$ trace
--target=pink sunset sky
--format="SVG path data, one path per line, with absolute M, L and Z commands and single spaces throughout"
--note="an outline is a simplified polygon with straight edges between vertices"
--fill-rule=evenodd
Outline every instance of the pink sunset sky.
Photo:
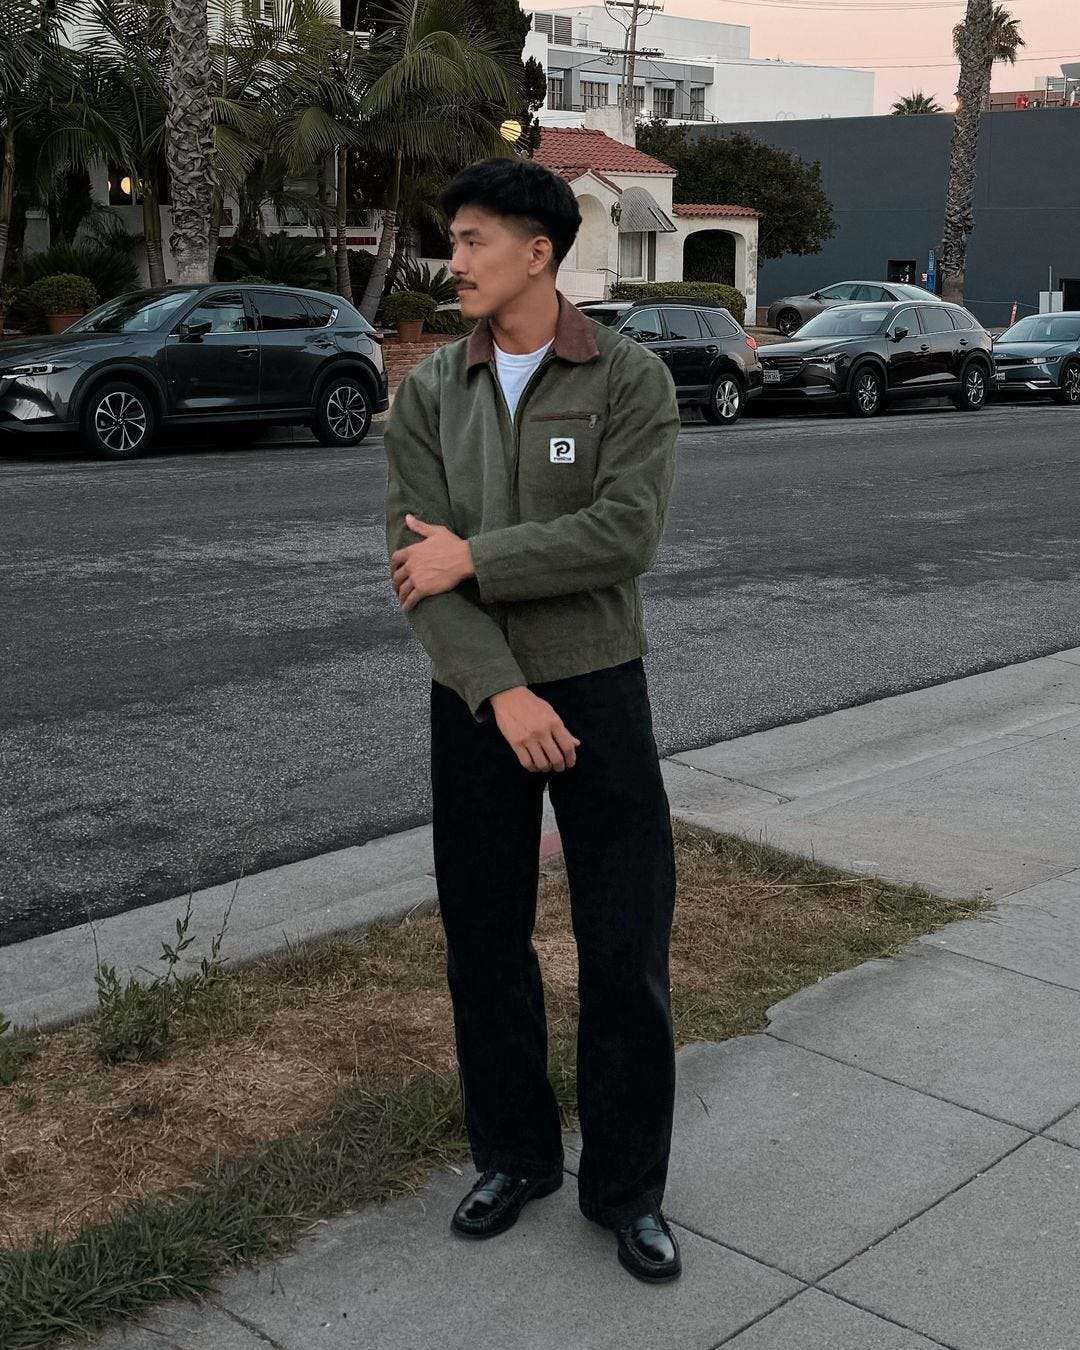
M 664 13 L 750 26 L 752 56 L 806 63 L 848 64 L 876 70 L 876 112 L 886 112 L 898 97 L 920 88 L 950 110 L 958 72 L 951 59 L 951 29 L 964 15 L 965 3 L 942 0 L 808 0 L 783 4 L 778 0 L 665 0 Z M 994 90 L 1030 89 L 1042 75 L 1059 75 L 1062 60 L 1080 60 L 1080 0 L 1006 0 L 1006 8 L 1020 20 L 1027 45 L 1016 67 L 995 66 L 993 81 Z

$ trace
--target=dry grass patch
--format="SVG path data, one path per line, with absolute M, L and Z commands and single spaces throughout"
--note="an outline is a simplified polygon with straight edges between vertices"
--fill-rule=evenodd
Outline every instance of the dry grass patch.
M 102 1064 L 96 1053 L 91 1023 L 42 1034 L 15 1084 L 0 1091 L 0 1267 L 5 1260 L 66 1261 L 89 1233 L 97 1250 L 115 1246 L 137 1217 L 141 1233 L 214 1202 L 214 1230 L 247 1223 L 243 1211 L 253 1192 L 275 1196 L 251 1207 L 258 1241 L 231 1236 L 198 1257 L 204 1265 L 258 1256 L 321 1215 L 416 1187 L 430 1168 L 463 1156 L 443 934 L 436 914 L 302 945 L 241 967 L 214 983 L 178 1021 L 167 1057 L 154 1063 Z M 899 949 L 906 941 L 984 906 L 948 903 L 926 892 L 848 876 L 764 847 L 678 825 L 676 831 L 679 898 L 673 935 L 672 976 L 677 1041 L 715 1040 L 764 1026 L 768 1005 L 829 973 Z M 571 1120 L 577 967 L 564 872 L 555 862 L 542 877 L 535 941 L 544 971 L 552 1042 L 552 1070 L 568 1124 Z M 101 1313 L 86 1313 L 88 1326 L 132 1305 L 102 1297 Z M 47 1334 L 30 1329 L 13 1345 L 44 1345 Z M 141 1302 L 165 1296 L 151 1279 Z M 182 1265 L 186 1228 L 170 1261 Z M 182 1269 L 166 1293 L 185 1292 Z M 287 1211 L 289 1223 L 266 1218 Z
M 38 1055 L 0 1097 L 0 1207 L 5 1215 L 0 1244 L 19 1247 L 46 1230 L 66 1237 L 87 1220 L 100 1220 L 132 1200 L 196 1186 L 221 1158 L 243 1158 L 325 1114 L 346 1082 L 375 1094 L 393 1092 L 423 1072 L 441 1077 L 455 1073 L 451 1007 L 445 985 L 443 936 L 437 915 L 423 915 L 397 927 L 382 926 L 306 944 L 239 968 L 181 1020 L 168 1058 L 151 1064 L 103 1065 L 95 1055 L 91 1025 L 82 1024 L 37 1037 Z M 671 951 L 677 1042 L 726 1037 L 762 1027 L 768 1005 L 828 973 L 894 950 L 911 938 L 958 916 L 958 907 L 918 890 L 846 876 L 768 848 L 680 826 L 676 829 L 679 894 Z M 577 965 L 564 872 L 553 863 L 542 878 L 535 942 L 544 971 L 552 1041 L 574 1037 Z

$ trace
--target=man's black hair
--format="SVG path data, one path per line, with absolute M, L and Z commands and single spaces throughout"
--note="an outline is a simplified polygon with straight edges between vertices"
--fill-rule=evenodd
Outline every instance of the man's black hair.
M 573 244 L 581 224 L 580 210 L 569 184 L 556 174 L 529 160 L 505 158 L 493 158 L 470 165 L 449 184 L 442 197 L 443 210 L 450 221 L 464 207 L 473 206 L 504 218 L 509 222 L 520 222 L 522 229 L 532 235 L 543 235 L 551 240 L 556 266 L 563 261 Z

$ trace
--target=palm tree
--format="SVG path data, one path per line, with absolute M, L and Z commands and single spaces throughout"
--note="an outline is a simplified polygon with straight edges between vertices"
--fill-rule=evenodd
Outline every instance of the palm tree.
M 168 0 L 168 110 L 166 120 L 166 159 L 168 167 L 173 226 L 170 242 L 176 264 L 177 282 L 204 282 L 209 280 L 209 230 L 212 187 L 210 173 L 214 136 L 210 86 L 211 69 L 209 50 L 207 0 Z
M 373 157 L 385 156 L 391 165 L 382 196 L 382 233 L 375 263 L 359 308 L 366 318 L 375 317 L 395 244 L 404 165 L 456 166 L 487 154 L 510 153 L 498 130 L 506 110 L 514 106 L 517 93 L 511 71 L 519 54 L 491 38 L 475 20 L 465 0 L 393 0 L 386 11 L 390 24 L 374 38 L 363 62 L 366 86 L 361 102 L 362 119 L 357 129 L 362 147 Z
M 1020 21 L 1016 19 L 1000 4 L 993 4 L 991 21 L 991 38 L 992 64 L 1000 62 L 1012 65 L 1016 65 L 1018 50 L 1026 45 L 1021 33 Z M 958 60 L 961 59 L 961 47 L 966 20 L 953 28 L 953 48 Z
M 938 105 L 934 97 L 925 95 L 922 91 L 916 91 L 901 98 L 892 105 L 891 114 L 896 115 L 915 115 L 940 113 L 944 110 Z
M 988 93 L 993 60 L 993 10 L 991 0 L 967 0 L 966 14 L 959 40 L 960 71 L 950 156 L 950 167 L 940 264 L 943 298 L 963 304 L 967 241 L 974 226 L 973 205 L 980 116 Z

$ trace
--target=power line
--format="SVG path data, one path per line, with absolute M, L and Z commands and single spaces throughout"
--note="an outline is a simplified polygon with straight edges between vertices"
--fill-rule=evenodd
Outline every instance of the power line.
M 960 63 L 955 57 L 951 59 L 926 59 L 900 62 L 885 58 L 872 58 L 861 60 L 850 58 L 843 61 L 821 60 L 808 60 L 796 63 L 800 65 L 815 65 L 841 68 L 856 66 L 864 66 L 879 69 L 912 69 L 956 67 Z M 1053 60 L 1080 59 L 1072 53 L 1060 52 L 1040 54 L 1019 58 L 1015 64 L 1037 64 Z

